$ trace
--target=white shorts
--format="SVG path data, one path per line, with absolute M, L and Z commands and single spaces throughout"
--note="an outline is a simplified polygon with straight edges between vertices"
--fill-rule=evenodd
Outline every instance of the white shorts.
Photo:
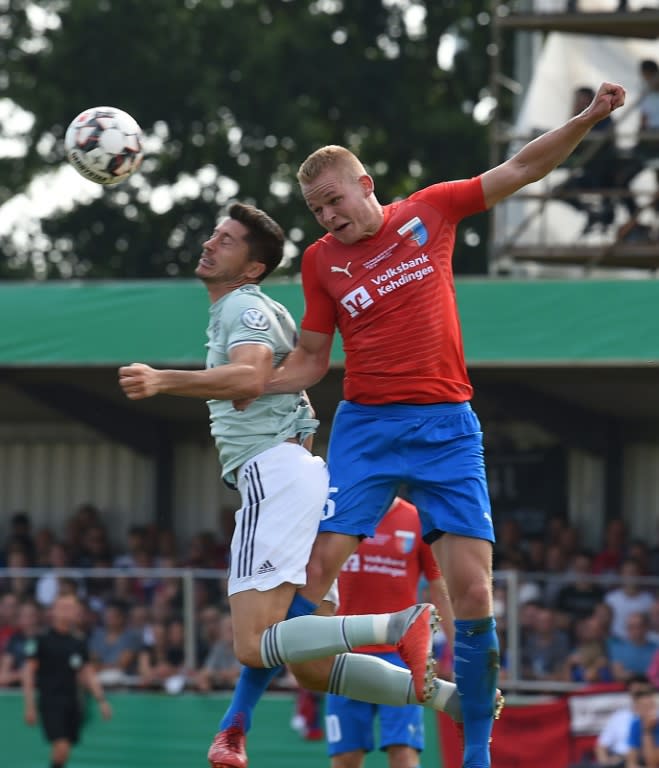
M 299 444 L 285 442 L 259 454 L 243 464 L 238 473 L 238 489 L 241 495 L 241 507 L 236 514 L 236 525 L 231 544 L 231 560 L 228 583 L 228 595 L 252 589 L 266 591 L 288 582 L 300 587 L 306 585 L 306 568 L 328 493 L 329 480 L 327 467 L 323 459 L 310 453 Z

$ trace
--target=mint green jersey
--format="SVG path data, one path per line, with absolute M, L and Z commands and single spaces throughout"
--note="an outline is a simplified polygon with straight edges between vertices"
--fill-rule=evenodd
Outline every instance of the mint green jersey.
M 312 417 L 312 410 L 303 393 L 263 395 L 242 411 L 235 410 L 231 401 L 209 400 L 211 431 L 218 449 L 224 479 L 235 485 L 235 470 L 248 459 L 292 437 L 297 437 L 300 442 L 316 431 L 319 422 Z M 295 323 L 286 308 L 263 293 L 257 285 L 250 284 L 241 287 L 220 298 L 210 307 L 206 367 L 211 368 L 230 363 L 230 350 L 240 344 L 264 344 L 273 351 L 273 367 L 279 366 L 289 352 L 294 348 L 297 336 Z

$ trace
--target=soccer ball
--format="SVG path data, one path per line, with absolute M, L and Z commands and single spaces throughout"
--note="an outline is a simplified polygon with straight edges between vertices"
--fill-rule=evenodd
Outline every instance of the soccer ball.
M 104 185 L 116 184 L 127 178 L 140 167 L 143 157 L 142 131 L 136 121 L 128 113 L 113 107 L 95 107 L 81 112 L 70 124 L 66 132 L 64 142 L 68 161 L 86 179 Z

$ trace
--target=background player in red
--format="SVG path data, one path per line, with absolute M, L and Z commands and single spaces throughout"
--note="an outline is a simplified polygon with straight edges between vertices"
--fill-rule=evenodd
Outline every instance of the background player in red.
M 447 633 L 447 641 L 451 644 L 453 633 L 452 614 L 447 592 L 431 548 L 422 541 L 420 520 L 415 506 L 397 497 L 378 526 L 374 537 L 363 540 L 344 565 L 339 577 L 339 614 L 360 614 L 398 610 L 417 601 L 421 576 L 427 580 L 430 598 L 444 621 L 442 627 Z M 326 731 L 331 768 L 361 768 L 366 754 L 375 748 L 374 732 L 375 720 L 379 718 L 380 748 L 387 751 L 390 768 L 418 768 L 419 754 L 424 746 L 424 722 L 423 709 L 420 705 L 394 706 L 369 704 L 338 695 L 327 695 L 326 700 Z M 367 646 L 354 651 L 375 654 L 394 664 L 405 666 L 394 646 Z
M 492 545 L 494 538 L 479 420 L 471 408 L 472 387 L 467 374 L 452 271 L 452 259 L 457 225 L 464 217 L 484 211 L 561 165 L 593 127 L 625 103 L 625 90 L 617 84 L 602 83 L 589 107 L 559 127 L 533 140 L 505 162 L 472 179 L 435 184 L 384 207 L 375 196 L 374 183 L 357 157 L 345 147 L 329 146 L 312 153 L 299 168 L 298 178 L 306 203 L 326 234 L 306 250 L 301 267 L 306 309 L 297 346 L 274 375 L 266 390 L 272 393 L 294 391 L 312 386 L 327 373 L 335 328 L 341 332 L 345 354 L 344 398 L 335 415 L 328 453 L 332 499 L 313 548 L 302 595 L 313 602 L 321 599 L 362 536 L 371 536 L 402 483 L 419 512 L 425 541 L 431 544 L 446 581 L 456 619 L 454 671 L 464 720 L 464 768 L 490 768 L 489 743 L 494 713 L 499 656 L 492 601 Z M 287 647 L 296 647 L 295 626 L 280 625 L 282 630 L 265 631 L 264 640 L 273 660 L 287 660 Z M 331 671 L 329 691 L 352 672 L 350 659 L 340 659 Z

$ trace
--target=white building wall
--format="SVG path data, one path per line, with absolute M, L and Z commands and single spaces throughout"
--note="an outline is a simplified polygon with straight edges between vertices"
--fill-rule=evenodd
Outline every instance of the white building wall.
M 630 536 L 646 541 L 650 546 L 658 545 L 659 521 L 659 443 L 630 443 L 625 447 L 624 454 L 623 485 L 623 514 L 629 522 Z
M 568 486 L 567 490 L 568 504 L 568 518 L 571 524 L 576 526 L 581 532 L 584 546 L 596 550 L 601 546 L 603 530 L 603 520 L 605 509 L 604 460 L 589 453 L 573 449 L 568 452 Z
M 198 443 L 186 442 L 178 444 L 175 449 L 174 463 L 176 468 L 174 487 L 174 527 L 177 538 L 183 545 L 197 532 L 208 530 L 214 532 L 220 537 L 226 535 L 227 531 L 223 530 L 221 513 L 223 508 L 228 508 L 234 511 L 239 507 L 240 498 L 238 493 L 229 489 L 221 479 L 221 469 L 216 448 L 209 438 L 208 443 Z
M 35 529 L 42 527 L 61 528 L 76 507 L 82 503 L 91 502 L 100 508 L 113 543 L 121 543 L 130 524 L 151 521 L 154 515 L 153 483 L 154 473 L 151 461 L 116 443 L 109 442 L 89 429 L 66 423 L 48 425 L 24 424 L 0 425 L 0 540 L 4 541 L 10 516 L 14 511 L 23 510 L 29 513 Z

